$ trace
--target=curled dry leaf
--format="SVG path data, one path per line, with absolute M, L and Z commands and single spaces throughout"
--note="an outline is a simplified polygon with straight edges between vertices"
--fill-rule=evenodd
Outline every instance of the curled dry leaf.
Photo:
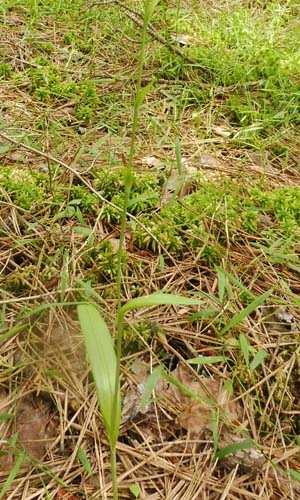
M 220 126 L 216 127 L 213 127 L 212 130 L 213 131 L 215 135 L 217 135 L 221 137 L 225 137 L 226 138 L 231 136 L 232 135 L 232 131 L 230 129 Z
M 175 33 L 171 34 L 171 40 L 177 43 L 181 46 L 190 46 L 194 44 L 195 42 L 195 40 L 193 36 L 186 34 L 180 34 Z
M 160 159 L 154 156 L 145 156 L 147 157 L 143 157 L 141 160 L 142 165 L 152 168 L 159 167 L 162 163 Z
M 183 429 L 187 430 L 189 437 L 194 440 L 206 438 L 211 441 L 212 435 L 212 416 L 211 409 L 213 408 L 219 416 L 218 427 L 218 446 L 220 450 L 228 446 L 232 447 L 232 451 L 225 455 L 221 460 L 223 465 L 231 469 L 238 467 L 246 473 L 257 474 L 265 470 L 267 478 L 272 482 L 279 481 L 289 491 L 291 484 L 295 492 L 300 493 L 300 488 L 297 482 L 287 477 L 286 473 L 278 466 L 276 470 L 270 467 L 270 463 L 262 452 L 255 445 L 248 447 L 242 445 L 245 441 L 249 443 L 249 435 L 242 423 L 242 408 L 237 402 L 233 400 L 221 381 L 206 377 L 194 378 L 192 372 L 187 366 L 180 364 L 169 375 L 178 381 L 185 390 L 196 395 L 196 399 L 186 394 L 175 385 L 167 383 L 164 379 L 160 379 L 155 388 L 155 398 L 165 406 L 169 414 L 177 413 L 176 423 Z M 145 386 L 149 373 L 148 364 L 136 359 L 132 366 L 131 375 L 132 383 L 130 387 L 131 394 L 125 397 L 125 406 L 127 397 L 127 403 L 132 402 L 131 413 L 123 414 L 123 421 L 129 420 L 139 413 L 139 407 L 142 394 L 141 388 Z M 158 405 L 155 417 L 152 403 L 147 408 L 147 419 L 145 423 L 139 425 L 145 439 L 149 442 L 155 442 L 158 438 L 156 424 L 156 415 L 163 417 Z M 174 420 L 169 419 L 160 431 L 160 438 L 169 439 L 174 430 Z
M 283 332 L 289 330 L 295 330 L 297 327 L 294 316 L 285 309 L 269 305 L 271 306 L 262 306 L 257 309 L 256 314 L 257 318 L 261 320 L 269 330 Z
M 59 488 L 56 495 L 56 500 L 78 500 L 78 497 L 74 495 L 69 492 L 64 488 Z
M 175 194 L 180 197 L 185 196 L 189 191 L 191 187 L 191 181 L 193 176 L 198 172 L 197 168 L 189 165 L 185 159 L 182 163 L 183 166 L 181 175 L 177 170 L 169 176 L 163 190 L 161 198 L 161 204 L 162 206 L 168 203 L 168 202 Z
M 206 431 L 211 431 L 212 423 L 212 415 L 211 410 L 213 409 L 220 414 L 220 421 L 229 426 L 234 423 L 235 424 L 241 420 L 241 408 L 238 403 L 231 401 L 230 394 L 225 388 L 223 382 L 206 377 L 199 380 L 193 377 L 189 368 L 184 365 L 179 364 L 176 369 L 171 372 L 171 377 L 175 379 L 190 393 L 194 393 L 195 399 L 185 393 L 172 383 L 168 384 L 165 380 L 160 379 L 155 388 L 155 396 L 159 400 L 175 413 L 178 415 L 176 421 L 178 426 L 188 431 L 191 437 L 196 439 L 201 437 Z M 146 363 L 136 360 L 131 368 L 133 382 L 127 391 L 124 399 L 123 414 L 122 422 L 130 420 L 140 412 L 140 403 L 149 373 L 149 370 Z M 148 412 L 153 411 L 153 405 L 148 406 Z
M 202 153 L 204 154 L 201 154 L 200 159 L 199 158 L 200 167 L 210 169 L 220 169 L 222 166 L 221 162 L 216 158 L 212 155 L 206 153 Z
M 122 424 L 128 421 L 133 419 L 141 412 L 140 405 L 144 390 L 147 379 L 149 375 L 149 365 L 138 358 L 135 359 L 130 368 L 131 376 L 127 383 L 128 383 L 126 392 L 123 400 L 122 413 L 122 418 L 121 420 Z M 148 408 L 144 411 L 147 412 Z
M 113 252 L 114 253 L 116 254 L 118 252 L 120 244 L 120 239 L 112 237 L 113 238 L 109 238 L 109 240 L 108 240 L 111 244 Z

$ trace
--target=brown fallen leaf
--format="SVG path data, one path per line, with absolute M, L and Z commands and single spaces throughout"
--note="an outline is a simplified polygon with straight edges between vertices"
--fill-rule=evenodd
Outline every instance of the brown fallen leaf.
M 1 435 L 0 444 L 0 475 L 9 473 L 13 467 L 14 459 L 13 455 L 10 452 L 8 441 L 12 433 L 11 429 L 12 425 L 12 418 L 6 419 L 0 419 L 0 437 Z M 12 404 L 9 397 L 4 390 L 0 389 L 0 414 L 9 414 L 13 415 L 13 411 Z
M 64 488 L 59 488 L 59 489 L 56 495 L 56 500 L 78 500 L 78 497 L 70 493 Z
M 259 307 L 256 311 L 256 317 L 263 322 L 267 329 L 272 331 L 283 332 L 297 329 L 297 327 L 294 316 L 285 309 L 281 307 L 279 308 L 275 306 L 270 305 Z
M 15 421 L 15 425 L 12 425 L 12 420 L 4 421 L 1 422 L 0 430 L 2 439 L 0 443 L 0 450 L 3 455 L 0 455 L 0 472 L 7 475 L 12 470 L 17 456 L 11 448 L 9 444 L 9 439 L 14 433 L 18 433 L 18 443 L 26 452 L 30 456 L 37 460 L 41 460 L 45 455 L 49 445 L 56 432 L 54 425 L 49 424 L 49 404 L 45 402 L 42 398 L 31 396 L 26 396 L 19 401 L 16 408 L 14 404 L 11 408 L 7 406 L 6 411 L 16 415 Z M 28 466 L 30 462 L 24 462 L 22 468 Z M 5 408 L 1 403 L 1 411 Z
M 183 47 L 186 46 L 190 46 L 194 44 L 195 43 L 195 39 L 193 36 L 186 34 L 182 34 L 174 33 L 172 34 L 171 35 L 171 39 L 172 41 L 177 43 L 181 46 Z
M 202 153 L 199 159 L 200 167 L 210 169 L 215 169 L 217 170 L 221 168 L 222 166 L 221 162 L 214 156 L 206 153 Z
M 194 175 L 198 172 L 197 168 L 189 165 L 186 159 L 183 159 L 182 163 L 183 165 L 181 175 L 177 170 L 169 176 L 165 184 L 162 192 L 161 201 L 161 205 L 163 206 L 168 203 L 173 196 L 181 197 L 187 195 L 191 187 L 191 181 Z
M 142 165 L 144 165 L 150 168 L 154 168 L 158 167 L 162 165 L 162 163 L 160 159 L 154 156 L 145 156 L 147 157 L 143 157 L 141 160 Z
M 204 439 L 212 441 L 212 420 L 211 411 L 213 407 L 220 417 L 218 427 L 219 432 L 218 441 L 219 450 L 233 444 L 232 452 L 220 459 L 223 465 L 231 470 L 237 468 L 248 474 L 264 474 L 269 481 L 276 484 L 280 480 L 280 485 L 290 492 L 292 488 L 295 493 L 300 494 L 300 487 L 298 483 L 287 476 L 286 472 L 279 466 L 272 468 L 268 459 L 260 449 L 254 445 L 249 448 L 239 449 L 239 444 L 250 439 L 250 435 L 247 431 L 242 420 L 243 415 L 242 406 L 234 400 L 224 386 L 223 381 L 205 377 L 196 378 L 190 368 L 183 364 L 178 364 L 177 368 L 171 372 L 170 376 L 178 381 L 184 389 L 180 389 L 175 385 L 167 382 L 161 378 L 156 385 L 154 392 L 158 403 L 155 414 L 153 404 L 148 405 L 146 419 L 139 422 L 139 428 L 145 440 L 156 443 L 158 438 L 169 439 L 175 432 L 174 419 L 170 418 L 172 414 L 177 413 L 177 417 L 175 421 L 179 427 L 187 431 L 190 439 L 200 441 Z M 134 401 L 131 416 L 128 412 L 124 421 L 129 420 L 138 414 L 140 401 L 142 396 L 141 387 L 145 387 L 146 382 L 150 373 L 147 363 L 137 359 L 133 364 L 131 373 L 134 384 L 130 384 L 131 393 L 129 400 Z M 162 424 L 158 435 L 156 420 L 158 415 Z M 197 395 L 196 399 L 186 394 L 187 391 Z M 160 404 L 164 405 L 164 412 L 160 412 Z M 167 409 L 168 419 L 163 419 Z
M 213 131 L 215 135 L 217 135 L 221 137 L 225 137 L 226 138 L 231 136 L 232 135 L 232 131 L 229 129 L 222 126 L 216 126 L 218 127 L 213 127 L 212 130 Z
M 156 392 L 157 396 L 167 397 L 178 409 L 178 413 L 177 422 L 179 426 L 187 431 L 192 439 L 201 439 L 206 431 L 212 431 L 212 409 L 219 413 L 221 422 L 228 426 L 235 425 L 239 422 L 241 423 L 241 408 L 238 403 L 231 401 L 231 397 L 229 393 L 225 388 L 222 380 L 216 380 L 207 377 L 198 379 L 193 377 L 189 368 L 182 364 L 178 364 L 177 368 L 171 373 L 172 377 L 177 379 L 187 390 L 196 395 L 194 400 L 190 395 L 186 395 L 176 385 L 170 384 L 167 390 L 160 394 Z
M 37 460 L 41 460 L 46 453 L 50 440 L 48 424 L 49 424 L 49 405 L 42 399 L 29 396 L 22 399 L 17 406 L 16 425 L 16 430 L 18 433 L 19 442 L 29 455 L 33 457 Z

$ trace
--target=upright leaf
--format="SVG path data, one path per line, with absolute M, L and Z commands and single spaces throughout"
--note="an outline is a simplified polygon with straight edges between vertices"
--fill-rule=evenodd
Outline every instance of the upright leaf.
M 240 348 L 242 352 L 247 366 L 249 366 L 249 359 L 250 345 L 248 340 L 245 335 L 241 333 L 239 337 Z
M 94 305 L 83 303 L 78 305 L 77 310 L 82 332 L 84 336 L 87 353 L 96 387 L 99 404 L 105 427 L 110 440 L 111 446 L 115 446 L 118 436 L 119 428 L 121 417 L 121 405 L 120 386 L 118 390 L 117 409 L 117 413 L 114 419 L 112 417 L 114 398 L 116 374 L 116 356 L 112 338 L 105 322 Z M 112 425 L 112 421 L 116 422 L 113 429 Z

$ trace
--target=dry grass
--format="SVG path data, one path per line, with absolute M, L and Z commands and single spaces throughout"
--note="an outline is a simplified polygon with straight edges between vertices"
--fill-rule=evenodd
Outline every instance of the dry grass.
M 234 454 L 215 462 L 211 428 L 195 437 L 180 424 L 180 417 L 187 409 L 159 397 L 147 413 L 125 418 L 118 447 L 118 466 L 120 498 L 134 498 L 129 486 L 138 483 L 141 498 L 149 500 L 238 499 L 295 499 L 299 497 L 299 484 L 287 474 L 290 469 L 299 474 L 299 436 L 300 424 L 299 389 L 299 264 L 273 261 L 263 248 L 254 247 L 252 243 L 260 241 L 257 235 L 237 233 L 235 240 L 228 236 L 220 265 L 255 297 L 272 288 L 274 293 L 269 301 L 273 316 L 268 323 L 258 309 L 222 337 L 218 333 L 234 315 L 245 307 L 243 292 L 236 282 L 231 282 L 232 295 L 227 294 L 217 313 L 192 322 L 190 309 L 170 307 L 141 311 L 129 317 L 123 364 L 123 396 L 136 391 L 137 382 L 132 373 L 132 362 L 141 360 L 151 369 L 161 361 L 171 373 L 178 364 L 201 354 L 225 356 L 223 362 L 202 367 L 192 375 L 232 383 L 232 398 L 241 409 L 240 421 L 256 444 L 258 455 Z M 1 275 L 0 416 L 1 431 L 0 484 L 3 488 L 23 448 L 27 451 L 24 461 L 6 493 L 2 490 L 1 498 L 70 500 L 112 498 L 108 443 L 104 432 L 77 322 L 74 303 L 85 293 L 79 280 L 86 281 L 84 263 L 89 250 L 87 239 L 75 229 L 81 224 L 74 218 L 56 220 L 55 213 L 65 210 L 67 199 L 53 209 L 49 204 L 38 210 L 23 209 L 16 205 L 8 193 L 2 193 L 0 209 Z M 1 80 L 1 131 L 18 143 L 0 140 L 2 166 L 14 166 L 25 171 L 51 171 L 54 183 L 71 186 L 80 177 L 93 190 L 93 171 L 122 164 L 127 155 L 139 29 L 115 4 L 103 7 L 103 18 L 92 22 L 93 14 L 83 14 L 87 5 L 75 3 L 74 12 L 51 13 L 20 1 L 6 10 L 1 22 L 1 45 L 4 59 L 12 72 Z M 141 114 L 137 151 L 137 169 L 143 170 L 141 158 L 149 154 L 159 158 L 169 167 L 175 162 L 174 139 L 180 133 L 182 152 L 190 166 L 194 166 L 212 181 L 223 176 L 251 185 L 263 177 L 271 187 L 299 185 L 299 137 L 297 124 L 278 130 L 278 144 L 286 146 L 288 154 L 276 153 L 268 138 L 256 139 L 255 147 L 214 134 L 213 127 L 228 127 L 228 117 L 223 110 L 224 100 L 235 88 L 214 85 L 214 104 L 204 103 L 195 126 L 195 109 L 178 101 L 183 92 L 188 92 L 190 81 L 206 89 L 210 86 L 201 73 L 187 65 L 186 72 L 175 77 L 161 77 L 148 97 Z M 215 268 L 189 251 L 165 257 L 163 271 L 157 253 L 129 248 L 127 269 L 123 289 L 124 301 L 138 294 L 164 289 L 177 294 L 202 292 L 202 309 L 216 308 L 219 283 Z M 100 101 L 91 109 L 96 114 L 85 120 L 78 115 L 79 94 L 63 99 L 52 96 L 43 102 L 33 93 L 30 69 L 38 67 L 37 57 L 48 57 L 47 49 L 62 79 L 94 80 Z M 113 332 L 116 304 L 113 281 L 97 279 L 93 285 L 99 303 Z M 268 357 L 258 371 L 250 370 L 237 343 L 241 332 L 256 351 L 267 351 Z M 118 225 L 103 224 L 100 214 L 85 219 L 97 242 L 118 237 Z M 237 7 L 263 9 L 263 2 L 213 2 L 201 2 L 213 12 Z M 153 38 L 146 62 L 145 82 L 160 65 L 159 41 Z M 75 21 L 81 19 L 85 29 L 69 46 L 64 41 L 64 35 L 79 28 Z M 225 438 L 220 424 L 219 447 L 235 441 L 234 424 Z M 288 310 L 293 322 L 288 324 L 274 316 L 274 310 Z M 91 51 L 77 44 L 79 38 L 86 45 L 90 37 L 94 42 Z M 214 220 L 208 220 L 208 228 L 214 229 Z M 99 147 L 91 152 L 93 145 L 101 139 Z M 232 126 L 233 136 L 240 131 Z

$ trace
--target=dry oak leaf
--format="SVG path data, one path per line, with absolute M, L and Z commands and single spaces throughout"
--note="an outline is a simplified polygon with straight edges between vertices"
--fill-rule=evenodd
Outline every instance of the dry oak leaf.
M 16 429 L 18 433 L 20 443 L 25 449 L 28 454 L 38 460 L 41 460 L 44 456 L 47 450 L 49 443 L 49 430 L 48 426 L 49 422 L 49 409 L 47 404 L 39 398 L 31 398 L 27 397 L 22 399 L 17 408 L 16 425 Z
M 230 394 L 224 386 L 222 380 L 218 381 L 211 378 L 201 378 L 197 380 L 193 377 L 189 368 L 184 365 L 180 364 L 170 375 L 175 378 L 190 392 L 196 396 L 194 400 L 190 395 L 186 395 L 178 388 L 172 384 L 160 394 L 156 391 L 156 396 L 164 396 L 176 406 L 178 413 L 177 422 L 181 428 L 187 430 L 191 438 L 201 438 L 205 432 L 212 430 L 212 408 L 220 415 L 220 421 L 229 426 L 241 421 L 241 408 L 239 404 L 230 400 Z

